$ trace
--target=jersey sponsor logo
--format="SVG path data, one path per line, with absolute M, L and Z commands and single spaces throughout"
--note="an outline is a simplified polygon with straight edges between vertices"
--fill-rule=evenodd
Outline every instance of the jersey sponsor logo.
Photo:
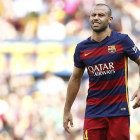
M 136 54 L 138 49 L 136 46 L 135 46 L 131 49 L 133 49 Z
M 98 64 L 93 66 L 88 66 L 87 69 L 89 73 L 95 76 L 100 76 L 110 74 L 114 74 L 115 72 L 114 63 L 113 62 L 109 62 L 109 63 Z
M 93 52 L 88 52 L 90 53 L 85 53 L 85 57 L 86 56 L 92 53 Z
M 113 46 L 108 46 L 108 52 L 111 53 L 115 53 L 116 52 L 116 48 L 115 45 L 111 45 Z

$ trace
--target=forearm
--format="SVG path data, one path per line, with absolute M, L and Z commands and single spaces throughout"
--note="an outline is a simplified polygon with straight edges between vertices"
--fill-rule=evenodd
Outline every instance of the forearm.
M 139 89 L 140 87 L 140 59 L 137 59 L 136 62 L 138 64 L 139 70 Z
M 140 55 L 139 58 L 136 60 L 134 61 L 138 64 L 139 70 L 139 81 L 140 79 Z M 140 87 L 140 82 L 139 84 L 139 89 Z
M 77 95 L 78 91 L 80 87 L 81 79 L 77 79 L 73 77 L 71 77 L 68 84 L 67 93 L 66 100 L 65 104 L 64 111 L 70 111 L 72 105 Z
M 140 87 L 140 65 L 138 65 L 139 67 L 139 89 Z
M 133 109 L 140 107 L 140 84 L 137 90 L 136 90 L 131 99 L 131 101 L 132 101 L 136 98 L 135 102 L 133 106 Z M 140 56 L 135 62 L 138 64 L 139 68 L 139 76 L 140 74 Z

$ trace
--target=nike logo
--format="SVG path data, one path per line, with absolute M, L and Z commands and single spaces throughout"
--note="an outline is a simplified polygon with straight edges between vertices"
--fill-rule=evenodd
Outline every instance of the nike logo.
M 86 56 L 92 53 L 93 52 L 88 52 L 90 53 L 85 53 L 85 57 Z

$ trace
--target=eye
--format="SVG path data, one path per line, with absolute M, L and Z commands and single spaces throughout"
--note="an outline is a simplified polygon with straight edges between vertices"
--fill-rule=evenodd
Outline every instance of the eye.
M 91 14 L 92 17 L 95 17 L 97 15 L 95 14 Z
M 103 14 L 99 14 L 100 17 L 103 17 L 105 15 Z

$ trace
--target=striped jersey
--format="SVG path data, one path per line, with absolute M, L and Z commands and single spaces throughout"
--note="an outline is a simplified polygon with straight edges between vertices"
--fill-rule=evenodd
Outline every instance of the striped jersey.
M 83 41 L 78 44 L 77 44 L 74 55 L 74 63 L 75 67 L 80 68 L 84 68 L 86 66 L 89 77 L 89 86 L 86 105 L 85 118 L 98 118 L 103 117 L 124 116 L 128 116 L 130 115 L 129 110 L 129 102 L 127 82 L 128 74 L 127 67 L 128 69 L 128 56 L 131 60 L 135 60 L 139 57 L 139 53 L 140 53 L 138 49 L 128 35 L 115 32 L 116 31 L 110 31 L 110 33 L 105 39 L 100 42 L 98 42 L 94 40 L 90 37 Z

